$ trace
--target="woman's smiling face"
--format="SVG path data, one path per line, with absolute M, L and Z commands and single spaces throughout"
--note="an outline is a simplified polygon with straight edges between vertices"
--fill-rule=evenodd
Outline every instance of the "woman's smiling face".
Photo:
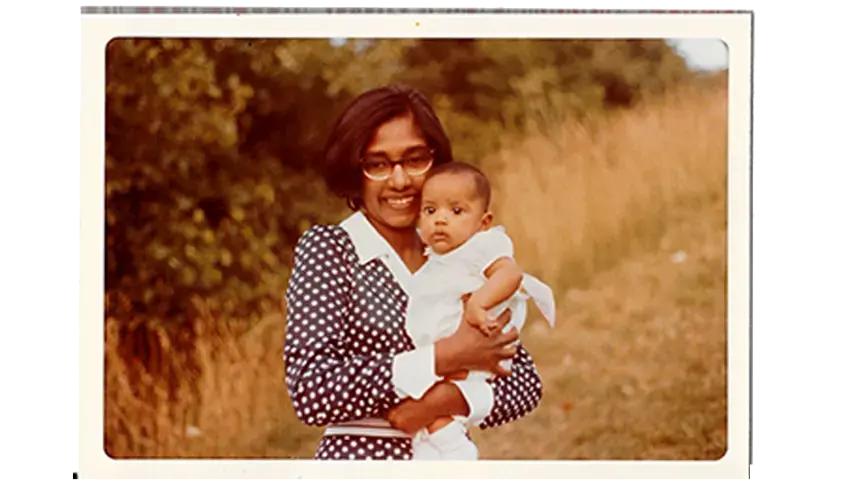
M 426 174 L 408 175 L 400 165 L 396 165 L 388 178 L 384 180 L 376 180 L 363 176 L 363 199 L 365 212 L 375 225 L 393 229 L 412 229 L 419 216 L 420 204 L 420 195 Z M 409 114 L 392 119 L 378 127 L 365 149 L 364 154 L 383 156 L 396 162 L 415 151 L 423 150 L 428 147 L 427 142 Z

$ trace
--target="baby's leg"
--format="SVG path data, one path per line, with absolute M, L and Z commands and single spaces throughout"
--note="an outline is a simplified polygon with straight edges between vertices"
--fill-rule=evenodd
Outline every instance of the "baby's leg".
M 464 425 L 458 421 L 454 421 L 444 427 L 434 432 L 429 435 L 429 441 L 439 454 L 442 460 L 477 460 L 478 456 L 478 449 L 468 436 Z
M 466 427 L 460 422 L 450 417 L 445 417 L 436 420 L 427 428 L 429 441 L 440 454 L 443 460 L 478 460 L 478 450 L 476 446 L 467 435 Z M 469 380 L 486 382 L 491 376 L 490 372 L 473 371 L 468 373 Z
M 437 431 L 450 424 L 454 421 L 453 418 L 449 416 L 450 417 L 442 417 L 438 418 L 429 424 L 426 428 L 427 432 L 431 434 Z
M 478 381 L 485 382 L 493 376 L 491 372 L 485 371 L 473 371 L 469 372 L 468 379 L 472 381 Z
M 423 431 L 418 433 L 412 441 L 413 453 L 413 460 L 442 460 L 442 453 L 432 444 L 427 433 Z

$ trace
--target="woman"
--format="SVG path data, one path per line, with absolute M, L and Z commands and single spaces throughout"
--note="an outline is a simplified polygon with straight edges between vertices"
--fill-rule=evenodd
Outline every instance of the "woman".
M 429 347 L 416 349 L 404 329 L 408 282 L 426 260 L 415 226 L 419 211 L 419 196 L 424 174 L 433 166 L 453 160 L 450 142 L 428 99 L 414 89 L 400 86 L 388 86 L 366 92 L 350 103 L 333 127 L 325 152 L 326 180 L 331 190 L 344 197 L 354 213 L 338 225 L 315 225 L 303 234 L 295 249 L 295 262 L 286 295 L 287 327 L 284 356 L 287 385 L 297 417 L 307 425 L 327 427 L 314 458 L 318 459 L 411 459 L 411 435 L 441 415 L 465 418 L 467 425 L 491 428 L 519 418 L 533 410 L 541 401 L 542 383 L 530 356 L 521 346 L 514 346 L 518 331 L 486 337 L 463 321 L 457 333 Z M 488 385 L 445 378 L 473 369 L 494 371 L 500 375 Z M 499 361 L 512 357 L 511 372 L 500 368 Z M 506 313 L 499 319 L 506 324 L 510 316 Z

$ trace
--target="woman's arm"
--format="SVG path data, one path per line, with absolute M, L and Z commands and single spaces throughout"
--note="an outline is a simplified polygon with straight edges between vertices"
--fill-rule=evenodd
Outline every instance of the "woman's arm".
M 439 413 L 464 417 L 466 424 L 484 429 L 496 427 L 523 417 L 536 409 L 543 397 L 543 384 L 532 357 L 521 345 L 517 345 L 509 375 L 499 375 L 489 380 L 474 379 L 456 380 L 446 383 L 457 388 L 444 388 L 432 390 L 425 395 L 424 404 L 429 405 L 436 415 L 428 419 L 428 422 L 440 417 Z
M 392 426 L 409 434 L 413 434 L 428 426 L 436 419 L 457 416 L 469 416 L 469 405 L 458 387 L 447 381 L 442 381 L 437 383 L 432 387 L 418 400 L 408 398 L 387 412 L 387 419 Z
M 345 233 L 328 226 L 314 226 L 303 235 L 296 246 L 294 266 L 286 293 L 287 309 L 287 325 L 283 359 L 287 386 L 297 418 L 307 425 L 322 426 L 332 423 L 375 416 L 399 401 L 392 379 L 394 356 L 390 354 L 380 354 L 355 356 L 347 355 L 342 342 L 346 341 L 345 326 L 348 310 L 353 266 L 343 245 L 346 240 Z
M 407 432 L 414 433 L 425 427 L 438 418 L 450 416 L 464 417 L 467 424 L 484 429 L 496 427 L 523 417 L 533 411 L 540 403 L 542 396 L 542 382 L 530 356 L 523 348 L 519 347 L 513 360 L 512 373 L 508 376 L 500 376 L 485 382 L 478 380 L 468 380 L 438 383 L 419 400 L 407 399 L 388 411 L 387 418 L 394 427 Z
M 470 379 L 441 382 L 442 387 L 431 388 L 419 401 L 405 401 L 388 412 L 388 418 L 396 428 L 406 431 L 423 428 L 437 418 L 449 415 L 464 417 L 467 424 L 479 427 L 483 429 L 497 426 L 519 418 L 531 412 L 540 402 L 542 395 L 542 382 L 530 356 L 519 344 L 513 345 L 519 334 L 513 329 L 506 333 L 485 337 L 471 325 L 463 322 L 454 334 L 439 341 L 436 345 L 437 370 L 444 375 L 464 369 L 473 370 L 491 370 L 499 375 L 487 381 L 479 379 Z M 504 311 L 497 321 L 501 329 L 510 320 L 510 311 Z M 503 370 L 497 362 L 505 358 L 512 358 L 511 370 Z

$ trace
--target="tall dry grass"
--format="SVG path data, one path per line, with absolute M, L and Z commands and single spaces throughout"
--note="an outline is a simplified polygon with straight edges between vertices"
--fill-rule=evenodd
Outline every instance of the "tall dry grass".
M 506 226 L 516 245 L 519 261 L 542 276 L 543 280 L 562 287 L 583 286 L 592 274 L 614 265 L 619 259 L 655 246 L 666 227 L 667 212 L 685 203 L 695 203 L 726 194 L 727 152 L 727 91 L 723 85 L 705 87 L 689 86 L 631 110 L 581 121 L 573 121 L 531 134 L 518 146 L 501 150 L 495 157 L 484 162 L 492 180 L 496 198 L 494 206 L 498 221 Z
M 270 455 L 270 438 L 282 437 L 283 420 L 293 416 L 284 380 L 281 354 L 284 336 L 282 315 L 272 314 L 249 331 L 237 333 L 229 331 L 212 316 L 203 313 L 192 322 L 195 348 L 190 351 L 178 351 L 172 347 L 168 336 L 160 329 L 151 329 L 157 361 L 145 365 L 128 358 L 127 334 L 121 335 L 117 318 L 107 318 L 105 353 L 105 445 L 107 453 L 114 457 L 262 458 Z M 294 430 L 292 435 L 283 437 L 285 450 L 303 444 L 303 437 L 313 437 L 311 431 Z M 159 365 L 153 373 L 152 364 Z
M 726 89 L 701 89 L 687 88 L 624 113 L 556 126 L 552 130 L 533 133 L 521 144 L 508 147 L 486 162 L 494 184 L 498 221 L 505 225 L 516 243 L 517 256 L 526 269 L 553 285 L 561 301 L 566 291 L 591 287 L 588 316 L 606 306 L 622 305 L 633 287 L 623 278 L 589 283 L 599 273 L 636 254 L 659 247 L 673 218 L 670 212 L 703 212 L 707 204 L 723 202 L 726 190 Z M 105 345 L 105 449 L 114 457 L 311 458 L 322 430 L 305 427 L 296 420 L 285 388 L 281 355 L 285 320 L 279 312 L 273 312 L 250 332 L 230 332 L 209 315 L 200 315 L 193 323 L 193 349 L 179 347 L 160 329 L 146 333 L 156 368 L 133 359 L 126 329 L 129 319 L 107 319 Z M 660 335 L 638 340 L 609 330 L 606 322 L 555 332 L 533 348 L 538 364 L 542 358 L 547 399 L 534 415 L 505 427 L 517 438 L 531 438 L 523 445 L 500 436 L 489 437 L 485 451 L 493 456 L 509 458 L 629 458 L 652 451 L 628 442 L 614 451 L 614 431 L 634 425 L 628 419 L 609 420 L 620 404 L 615 403 L 587 429 L 575 419 L 574 450 L 561 449 L 554 437 L 550 451 L 539 451 L 542 428 L 556 427 L 566 406 L 556 399 L 576 395 L 574 379 L 601 388 L 587 399 L 590 404 L 618 402 L 611 389 L 625 389 L 619 382 L 601 382 L 603 370 L 590 370 L 580 378 L 566 375 L 563 350 L 584 336 L 584 328 L 597 333 L 595 347 L 581 347 L 583 361 L 620 371 L 620 365 L 639 365 L 652 348 L 688 348 L 674 340 L 670 320 L 660 320 Z M 676 323 L 686 314 L 699 328 L 712 329 L 709 359 L 720 360 L 720 328 L 709 326 L 702 315 L 669 308 Z M 672 408 L 660 408 L 660 415 L 696 415 L 697 406 L 667 390 Z M 704 394 L 719 406 L 720 374 Z M 617 359 L 609 342 L 615 334 L 628 346 Z M 668 455 L 677 457 L 698 451 L 674 446 L 674 437 Z M 701 360 L 687 354 L 667 357 L 674 362 Z M 719 372 L 713 366 L 691 364 L 694 369 Z M 718 285 L 714 284 L 700 295 L 713 295 Z M 649 313 L 658 307 L 647 303 L 642 308 Z M 675 428 L 695 428 L 681 420 Z M 671 343 L 654 343 L 648 338 L 660 338 Z M 656 293 L 671 299 L 674 292 Z M 572 306 L 584 308 L 584 301 Z

